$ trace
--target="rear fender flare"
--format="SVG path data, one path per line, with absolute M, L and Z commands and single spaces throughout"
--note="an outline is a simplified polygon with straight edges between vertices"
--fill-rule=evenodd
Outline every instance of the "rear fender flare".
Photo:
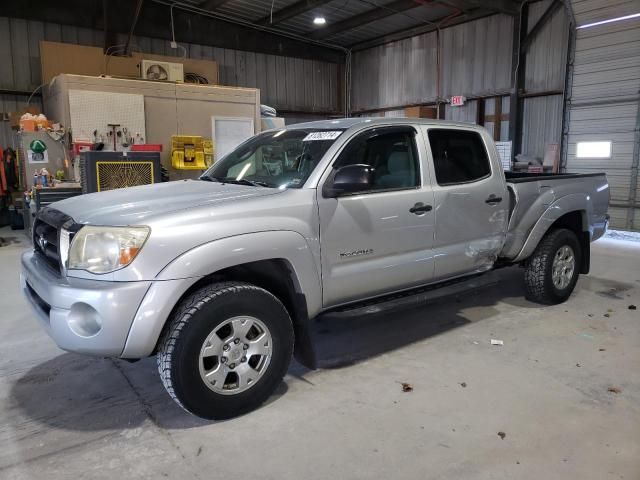
M 522 261 L 529 257 L 534 251 L 542 238 L 553 224 L 562 216 L 571 212 L 580 211 L 582 215 L 582 232 L 588 232 L 591 239 L 590 224 L 589 220 L 592 215 L 592 203 L 589 195 L 580 193 L 567 195 L 557 200 L 547 208 L 535 224 L 524 243 L 523 247 L 519 253 L 513 261 L 515 263 Z

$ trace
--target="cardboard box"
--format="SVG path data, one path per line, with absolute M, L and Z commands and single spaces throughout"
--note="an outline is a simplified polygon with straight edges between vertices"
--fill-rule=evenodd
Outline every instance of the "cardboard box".
M 415 106 L 413 107 L 409 107 L 405 108 L 405 116 L 408 118 L 420 118 L 437 119 L 437 111 L 436 107 L 426 106 Z
M 131 57 L 111 56 L 104 56 L 102 48 L 55 42 L 41 41 L 40 46 L 42 77 L 42 83 L 48 83 L 56 76 L 63 73 L 92 76 L 104 75 L 117 77 L 134 78 L 140 78 L 140 64 L 142 59 L 179 63 L 183 64 L 184 72 L 195 73 L 206 78 L 212 86 L 218 84 L 218 67 L 217 62 L 210 60 L 203 60 L 150 54 L 134 52 Z
M 62 73 L 75 74 L 84 74 L 97 76 L 103 73 L 105 66 L 105 59 L 101 48 L 56 42 L 40 41 L 40 48 L 41 67 L 42 77 L 42 83 L 47 84 L 56 76 Z

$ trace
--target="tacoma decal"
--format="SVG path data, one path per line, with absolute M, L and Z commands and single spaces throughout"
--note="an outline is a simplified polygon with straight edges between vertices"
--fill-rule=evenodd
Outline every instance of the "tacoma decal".
M 357 249 L 359 250 L 355 250 L 347 252 L 343 252 L 339 253 L 339 258 L 342 259 L 359 256 L 368 255 L 373 253 L 373 249 Z

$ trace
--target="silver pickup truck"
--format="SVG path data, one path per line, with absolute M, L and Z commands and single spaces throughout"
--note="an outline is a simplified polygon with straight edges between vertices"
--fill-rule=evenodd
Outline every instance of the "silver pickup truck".
M 439 121 L 379 118 L 324 121 L 294 125 L 256 135 L 217 162 L 197 180 L 186 180 L 86 195 L 58 202 L 38 212 L 33 229 L 33 250 L 23 255 L 21 279 L 25 295 L 48 333 L 62 350 L 134 360 L 155 355 L 165 389 L 185 410 L 204 418 L 228 418 L 256 408 L 270 396 L 288 370 L 292 355 L 309 368 L 316 367 L 309 322 L 323 312 L 439 286 L 508 265 L 523 264 L 527 299 L 545 304 L 561 303 L 569 297 L 580 273 L 589 273 L 590 243 L 606 232 L 609 194 L 606 175 L 538 175 L 505 173 L 491 136 L 480 126 Z

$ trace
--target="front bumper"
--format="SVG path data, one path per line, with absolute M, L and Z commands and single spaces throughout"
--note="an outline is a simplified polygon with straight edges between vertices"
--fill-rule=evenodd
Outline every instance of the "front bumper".
M 123 351 L 128 334 L 139 306 L 152 283 L 148 281 L 122 282 L 100 281 L 62 277 L 49 266 L 40 255 L 30 251 L 22 255 L 21 285 L 25 296 L 37 314 L 41 324 L 59 347 L 65 350 L 101 356 L 120 356 Z

